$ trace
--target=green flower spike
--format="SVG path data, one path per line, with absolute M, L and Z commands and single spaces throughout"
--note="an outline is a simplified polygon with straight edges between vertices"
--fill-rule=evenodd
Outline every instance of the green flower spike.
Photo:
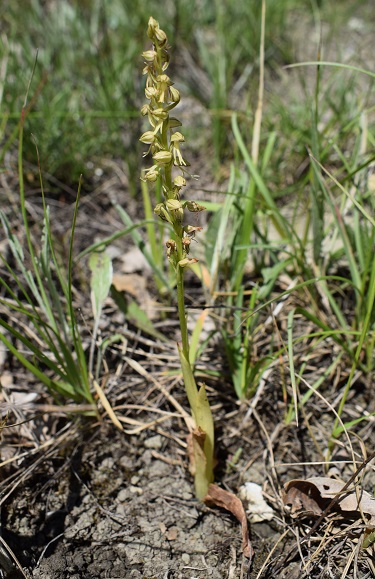
M 166 242 L 166 254 L 176 273 L 177 287 L 177 299 L 181 332 L 181 343 L 178 348 L 185 388 L 195 423 L 195 427 L 191 434 L 191 443 L 194 460 L 192 467 L 194 473 L 196 496 L 202 500 L 207 494 L 208 486 L 213 480 L 214 427 L 213 420 L 204 385 L 197 387 L 189 357 L 189 344 L 184 296 L 184 270 L 196 264 L 198 260 L 189 256 L 191 241 L 201 228 L 183 224 L 185 208 L 190 212 L 200 212 L 205 208 L 194 201 L 181 201 L 181 190 L 186 186 L 185 169 L 189 164 L 182 155 L 181 146 L 185 141 L 183 134 L 175 129 L 181 127 L 181 123 L 176 117 L 170 117 L 170 113 L 180 101 L 180 94 L 166 72 L 170 62 L 168 41 L 165 32 L 161 30 L 157 21 L 151 17 L 149 20 L 147 34 L 153 44 L 153 48 L 142 53 L 145 63 L 143 72 L 146 76 L 145 96 L 148 101 L 141 109 L 142 116 L 147 116 L 151 129 L 143 133 L 139 140 L 150 147 L 147 153 L 152 155 L 153 165 L 145 171 L 143 180 L 150 182 L 160 181 L 164 200 L 155 207 L 154 212 L 158 217 L 172 226 L 174 236 Z M 176 167 L 181 173 L 173 176 Z

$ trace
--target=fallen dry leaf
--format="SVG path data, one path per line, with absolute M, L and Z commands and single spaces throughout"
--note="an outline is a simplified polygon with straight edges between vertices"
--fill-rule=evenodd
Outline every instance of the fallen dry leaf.
M 150 320 L 154 319 L 156 317 L 155 308 L 155 302 L 147 290 L 147 281 L 145 277 L 134 273 L 119 273 L 115 272 L 112 277 L 112 286 L 119 292 L 125 292 L 131 295 L 146 313 Z
M 328 507 L 330 503 L 342 490 L 345 485 L 345 482 L 325 477 L 313 477 L 306 480 L 292 480 L 284 485 L 285 492 L 283 499 L 284 505 L 291 507 L 291 513 L 293 517 L 311 515 L 318 516 Z M 333 506 L 332 511 L 340 513 L 349 518 L 360 517 L 362 512 L 367 519 L 367 529 L 375 528 L 375 499 L 357 485 L 356 489 L 350 489 L 343 492 L 341 497 Z
M 241 525 L 243 541 L 243 555 L 251 560 L 253 555 L 253 551 L 249 536 L 248 525 L 244 507 L 240 499 L 236 495 L 221 488 L 214 484 L 209 484 L 208 493 L 204 499 L 205 503 L 214 505 L 225 509 L 232 513 L 237 518 Z
M 118 292 L 122 292 L 124 291 L 130 293 L 133 297 L 138 298 L 143 295 L 146 290 L 146 280 L 141 276 L 137 274 L 131 274 L 113 273 L 112 283 Z

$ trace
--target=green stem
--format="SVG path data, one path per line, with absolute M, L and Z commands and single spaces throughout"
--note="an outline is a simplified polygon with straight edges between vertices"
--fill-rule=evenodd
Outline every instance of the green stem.
M 177 290 L 177 298 L 179 318 L 181 333 L 182 349 L 185 357 L 189 362 L 189 344 L 186 311 L 184 297 L 184 269 L 178 264 L 184 257 L 184 252 L 182 243 L 183 235 L 183 230 L 181 224 L 171 215 L 173 222 L 173 226 L 177 251 L 176 250 L 175 263 Z M 173 184 L 172 179 L 172 165 L 169 165 L 164 168 L 164 182 L 166 189 L 166 193 L 168 196 L 169 191 L 172 191 Z M 163 142 L 165 137 L 167 143 L 168 142 L 167 135 L 163 133 Z M 168 145 L 166 145 L 166 149 L 168 149 Z
M 186 312 L 184 298 L 184 274 L 183 267 L 182 269 L 177 262 L 177 269 L 176 273 L 177 277 L 177 296 L 179 319 L 181 332 L 182 350 L 186 358 L 190 364 L 189 352 L 190 348 L 189 343 Z

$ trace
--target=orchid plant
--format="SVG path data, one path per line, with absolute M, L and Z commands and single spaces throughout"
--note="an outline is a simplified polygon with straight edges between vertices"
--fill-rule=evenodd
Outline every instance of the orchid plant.
M 197 386 L 190 361 L 190 352 L 184 289 L 184 274 L 186 269 L 199 261 L 190 255 L 191 242 L 200 227 L 185 224 L 185 212 L 200 212 L 205 208 L 195 201 L 182 200 L 182 190 L 186 186 L 189 175 L 186 169 L 189 165 L 182 153 L 181 146 L 185 140 L 183 134 L 178 130 L 181 126 L 181 122 L 170 114 L 180 101 L 180 94 L 166 73 L 170 60 L 168 41 L 165 32 L 161 30 L 157 21 L 151 17 L 148 23 L 148 36 L 153 44 L 153 48 L 142 53 L 145 63 L 143 72 L 146 76 L 145 96 L 148 102 L 141 109 L 142 116 L 147 117 L 151 128 L 142 134 L 139 140 L 150 147 L 145 155 L 152 154 L 153 165 L 144 172 L 143 179 L 150 183 L 160 182 L 164 201 L 157 204 L 154 211 L 159 218 L 169 223 L 172 231 L 171 237 L 166 243 L 166 255 L 175 272 L 178 310 L 181 333 L 181 342 L 178 347 L 184 383 L 193 419 L 192 440 L 193 471 L 195 479 L 196 498 L 203 499 L 207 493 L 208 486 L 213 480 L 214 428 L 213 419 L 204 384 Z

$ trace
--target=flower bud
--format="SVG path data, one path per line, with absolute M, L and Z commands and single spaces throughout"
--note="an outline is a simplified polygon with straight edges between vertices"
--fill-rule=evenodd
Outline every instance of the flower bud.
M 157 164 L 162 165 L 167 165 L 171 163 L 172 161 L 172 153 L 169 151 L 159 151 L 153 155 L 153 159 Z
M 159 28 L 155 30 L 155 36 L 160 46 L 161 47 L 165 45 L 167 41 L 167 37 L 165 32 Z
M 174 185 L 178 188 L 182 188 L 180 187 L 186 186 L 186 179 L 181 175 L 179 175 L 174 178 Z
M 149 50 L 142 53 L 142 57 L 148 62 L 153 62 L 157 56 L 157 52 L 154 50 Z
M 152 39 L 155 29 L 159 28 L 159 22 L 152 17 L 150 17 L 148 23 L 148 28 L 147 33 L 148 37 Z
M 157 41 L 160 46 L 162 46 L 167 43 L 167 38 L 165 32 L 159 28 L 159 23 L 153 18 L 151 16 L 148 22 L 148 29 L 147 33 L 149 38 L 153 41 Z
M 166 209 L 164 203 L 158 203 L 154 209 L 154 213 L 160 217 L 163 221 L 167 221 L 172 224 L 172 222 L 171 218 Z
M 172 86 L 170 86 L 169 91 L 172 102 L 176 104 L 180 102 L 180 94 L 178 90 Z
M 155 139 L 155 135 L 153 131 L 146 131 L 146 132 L 142 134 L 139 140 L 143 143 L 147 144 L 151 144 L 154 143 Z

